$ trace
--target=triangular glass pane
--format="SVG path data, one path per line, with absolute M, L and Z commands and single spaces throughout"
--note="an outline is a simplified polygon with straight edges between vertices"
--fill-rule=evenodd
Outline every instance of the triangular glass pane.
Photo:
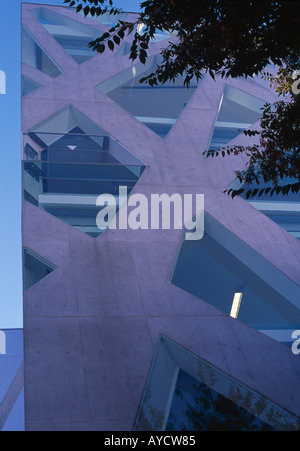
M 202 432 L 209 431 L 299 431 L 300 425 L 299 418 L 248 386 L 217 368 L 205 359 L 191 352 L 168 338 L 161 335 L 155 354 L 143 396 L 135 427 L 135 431 L 167 431 L 171 432 L 188 431 Z M 187 437 L 186 444 L 192 444 Z
M 47 31 L 78 64 L 82 64 L 97 55 L 88 45 L 92 41 L 96 39 L 101 34 L 99 31 L 59 14 L 45 8 L 38 8 L 32 11 L 32 13 L 35 17 Z
M 42 86 L 25 76 L 22 76 L 22 96 L 25 96 L 33 92 L 41 87 Z
M 214 126 L 211 140 L 208 149 L 211 150 L 217 150 L 228 144 L 232 140 L 245 130 L 247 129 L 260 119 L 262 113 L 261 109 L 266 102 L 261 99 L 257 98 L 229 85 L 226 85 L 224 91 L 220 105 L 218 114 Z
M 172 276 L 172 283 L 215 307 L 221 311 L 282 342 L 291 342 L 291 330 L 300 329 L 300 311 L 299 306 L 300 288 L 263 258 L 210 216 L 205 214 L 205 234 L 201 240 L 193 241 L 183 241 Z
M 53 78 L 55 78 L 63 73 L 54 62 L 50 58 L 45 51 L 33 38 L 25 28 L 23 25 L 22 30 L 22 63 L 25 63 L 34 68 L 40 71 Z
M 163 85 L 152 87 L 145 83 L 141 84 L 140 79 L 154 72 L 159 61 L 159 57 L 153 57 L 148 60 L 147 65 L 138 64 L 113 77 L 97 86 L 100 91 L 105 94 L 140 121 L 164 139 L 168 134 L 198 87 L 198 83 L 193 80 L 189 89 L 184 84 L 184 78 L 180 77 L 176 79 L 175 83 L 169 82 Z
M 32 251 L 28 249 L 24 249 L 23 254 L 23 270 L 24 286 L 24 290 L 27 290 L 36 284 L 44 278 L 53 272 L 58 267 L 53 264 L 42 257 L 38 255 Z
M 118 196 L 120 187 L 126 187 L 129 195 L 145 169 L 145 164 L 117 141 L 110 136 L 78 110 L 70 106 L 53 116 L 24 135 L 23 187 L 24 199 L 43 210 L 94 238 L 104 232 L 97 227 L 97 216 L 103 207 L 97 207 L 97 198 L 102 194 L 111 195 L 115 200 L 114 217 L 125 199 Z

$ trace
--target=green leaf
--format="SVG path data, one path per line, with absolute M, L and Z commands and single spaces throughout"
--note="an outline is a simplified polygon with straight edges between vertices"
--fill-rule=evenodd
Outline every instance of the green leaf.
M 114 38 L 113 39 L 115 43 L 115 44 L 119 45 L 121 41 L 120 42 L 120 38 L 116 35 L 112 37 Z
M 210 75 L 213 79 L 215 82 L 215 77 L 214 72 L 210 69 L 209 68 L 209 73 Z
M 114 51 L 114 45 L 113 41 L 109 40 L 107 43 L 108 46 L 111 51 Z
M 97 49 L 98 53 L 102 54 L 105 50 L 105 45 L 103 44 L 99 44 L 97 47 Z

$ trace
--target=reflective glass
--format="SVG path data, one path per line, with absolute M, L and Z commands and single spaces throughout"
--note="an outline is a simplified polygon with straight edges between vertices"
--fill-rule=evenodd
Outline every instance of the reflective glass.
M 205 219 L 205 233 L 203 239 L 196 241 L 183 241 L 174 269 L 171 281 L 174 284 L 231 316 L 264 333 L 286 344 L 291 343 L 293 330 L 300 329 L 300 288 L 284 275 L 212 218 L 206 214 Z
M 97 226 L 96 219 L 101 207 L 96 207 L 97 197 L 102 194 L 110 194 L 116 198 L 116 214 L 120 206 L 119 193 L 119 186 L 126 186 L 129 194 L 144 171 L 145 165 L 119 143 L 107 135 L 86 135 L 77 127 L 67 134 L 32 132 L 25 135 L 25 149 L 24 156 L 29 159 L 23 161 L 23 187 L 25 200 L 95 238 L 102 233 Z
M 245 409 L 187 373 L 181 370 L 178 375 L 166 430 L 171 431 L 185 430 L 190 431 L 275 431 L 276 429 Z
M 262 211 L 272 220 L 292 235 L 296 237 L 299 241 L 300 239 L 300 209 L 298 206 L 297 212 L 295 212 L 291 211 L 289 214 L 285 213 L 281 214 L 277 211 L 272 214 L 272 213 L 261 210 Z
M 40 71 L 53 78 L 55 78 L 63 73 L 54 62 L 50 58 L 42 47 L 38 44 L 36 42 L 23 25 L 22 30 L 22 63 L 25 63 L 34 68 Z
M 25 96 L 33 92 L 41 87 L 42 86 L 27 77 L 23 76 L 22 77 L 22 96 Z
M 59 14 L 45 8 L 37 8 L 31 12 L 34 16 L 46 30 L 79 65 L 94 57 L 97 54 L 89 47 L 89 43 L 99 37 L 99 31 Z
M 23 272 L 24 286 L 24 290 L 27 290 L 33 286 L 41 280 L 53 272 L 57 267 L 32 251 L 28 249 L 24 249 L 23 254 Z
M 82 64 L 97 55 L 93 50 L 93 49 L 88 46 L 90 42 L 94 40 L 92 36 L 88 37 L 79 37 L 75 36 L 71 37 L 64 37 L 53 35 L 53 36 L 57 41 L 72 58 L 79 64 Z
M 135 429 L 139 431 L 278 431 L 300 431 L 300 419 L 292 414 L 199 357 L 191 353 L 165 337 L 161 337 L 158 345 L 138 416 Z
M 178 77 L 175 82 L 168 82 L 163 85 L 155 86 L 151 86 L 145 83 L 141 84 L 140 79 L 154 72 L 159 60 L 153 57 L 148 60 L 146 66 L 139 64 L 130 68 L 101 84 L 97 87 L 102 93 L 107 95 L 114 101 L 153 131 L 164 139 L 168 134 L 198 87 L 197 81 L 192 80 L 189 90 L 184 84 L 184 77 Z
M 260 119 L 262 113 L 261 109 L 265 103 L 264 101 L 226 84 L 220 105 L 219 110 L 214 127 L 210 144 L 208 148 L 210 150 L 217 150 L 226 145 L 243 131 L 247 129 L 258 120 Z

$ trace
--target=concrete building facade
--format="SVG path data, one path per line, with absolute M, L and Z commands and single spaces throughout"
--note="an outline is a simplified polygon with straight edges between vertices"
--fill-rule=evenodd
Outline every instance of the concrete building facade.
M 277 200 L 277 206 L 267 198 L 263 207 L 239 198 L 232 199 L 222 192 L 235 180 L 234 171 L 246 164 L 243 157 L 207 159 L 202 154 L 210 146 L 220 146 L 229 142 L 245 143 L 247 139 L 236 130 L 255 126 L 262 103 L 275 101 L 277 96 L 258 79 L 212 79 L 208 76 L 188 91 L 179 85 L 151 90 L 138 85 L 138 78 L 154 67 L 166 36 L 160 34 L 150 48 L 150 58 L 146 66 L 131 63 L 128 57 L 129 36 L 122 47 L 96 56 L 85 45 L 111 26 L 111 16 L 98 20 L 78 14 L 71 8 L 22 4 L 22 54 L 23 212 L 22 217 L 24 260 L 24 352 L 25 422 L 27 431 L 84 430 L 120 431 L 145 430 L 179 430 L 182 424 L 193 428 L 184 415 L 196 397 L 189 389 L 197 381 L 202 396 L 210 396 L 217 411 L 216 395 L 220 396 L 230 412 L 237 408 L 242 427 L 268 427 L 278 430 L 299 430 L 300 402 L 300 356 L 292 352 L 292 333 L 300 328 L 300 283 L 299 204 L 297 199 L 289 199 L 289 205 Z M 204 238 L 198 242 L 184 242 L 181 229 L 109 229 L 102 234 L 96 225 L 97 196 L 106 193 L 116 197 L 119 186 L 127 186 L 129 195 L 140 193 L 150 199 L 151 194 L 203 194 L 205 199 Z M 185 406 L 176 401 L 176 393 L 180 388 L 187 394 Z M 233 302 L 241 294 L 237 314 L 232 314 Z M 119 215 L 123 204 L 119 198 L 117 205 Z M 285 228 L 286 217 L 294 219 Z

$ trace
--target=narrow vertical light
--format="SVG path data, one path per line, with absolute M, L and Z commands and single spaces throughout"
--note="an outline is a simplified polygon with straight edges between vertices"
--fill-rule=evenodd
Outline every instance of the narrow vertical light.
M 236 319 L 237 319 L 239 312 L 242 300 L 243 294 L 242 292 L 239 292 L 235 293 L 231 310 L 230 316 Z

